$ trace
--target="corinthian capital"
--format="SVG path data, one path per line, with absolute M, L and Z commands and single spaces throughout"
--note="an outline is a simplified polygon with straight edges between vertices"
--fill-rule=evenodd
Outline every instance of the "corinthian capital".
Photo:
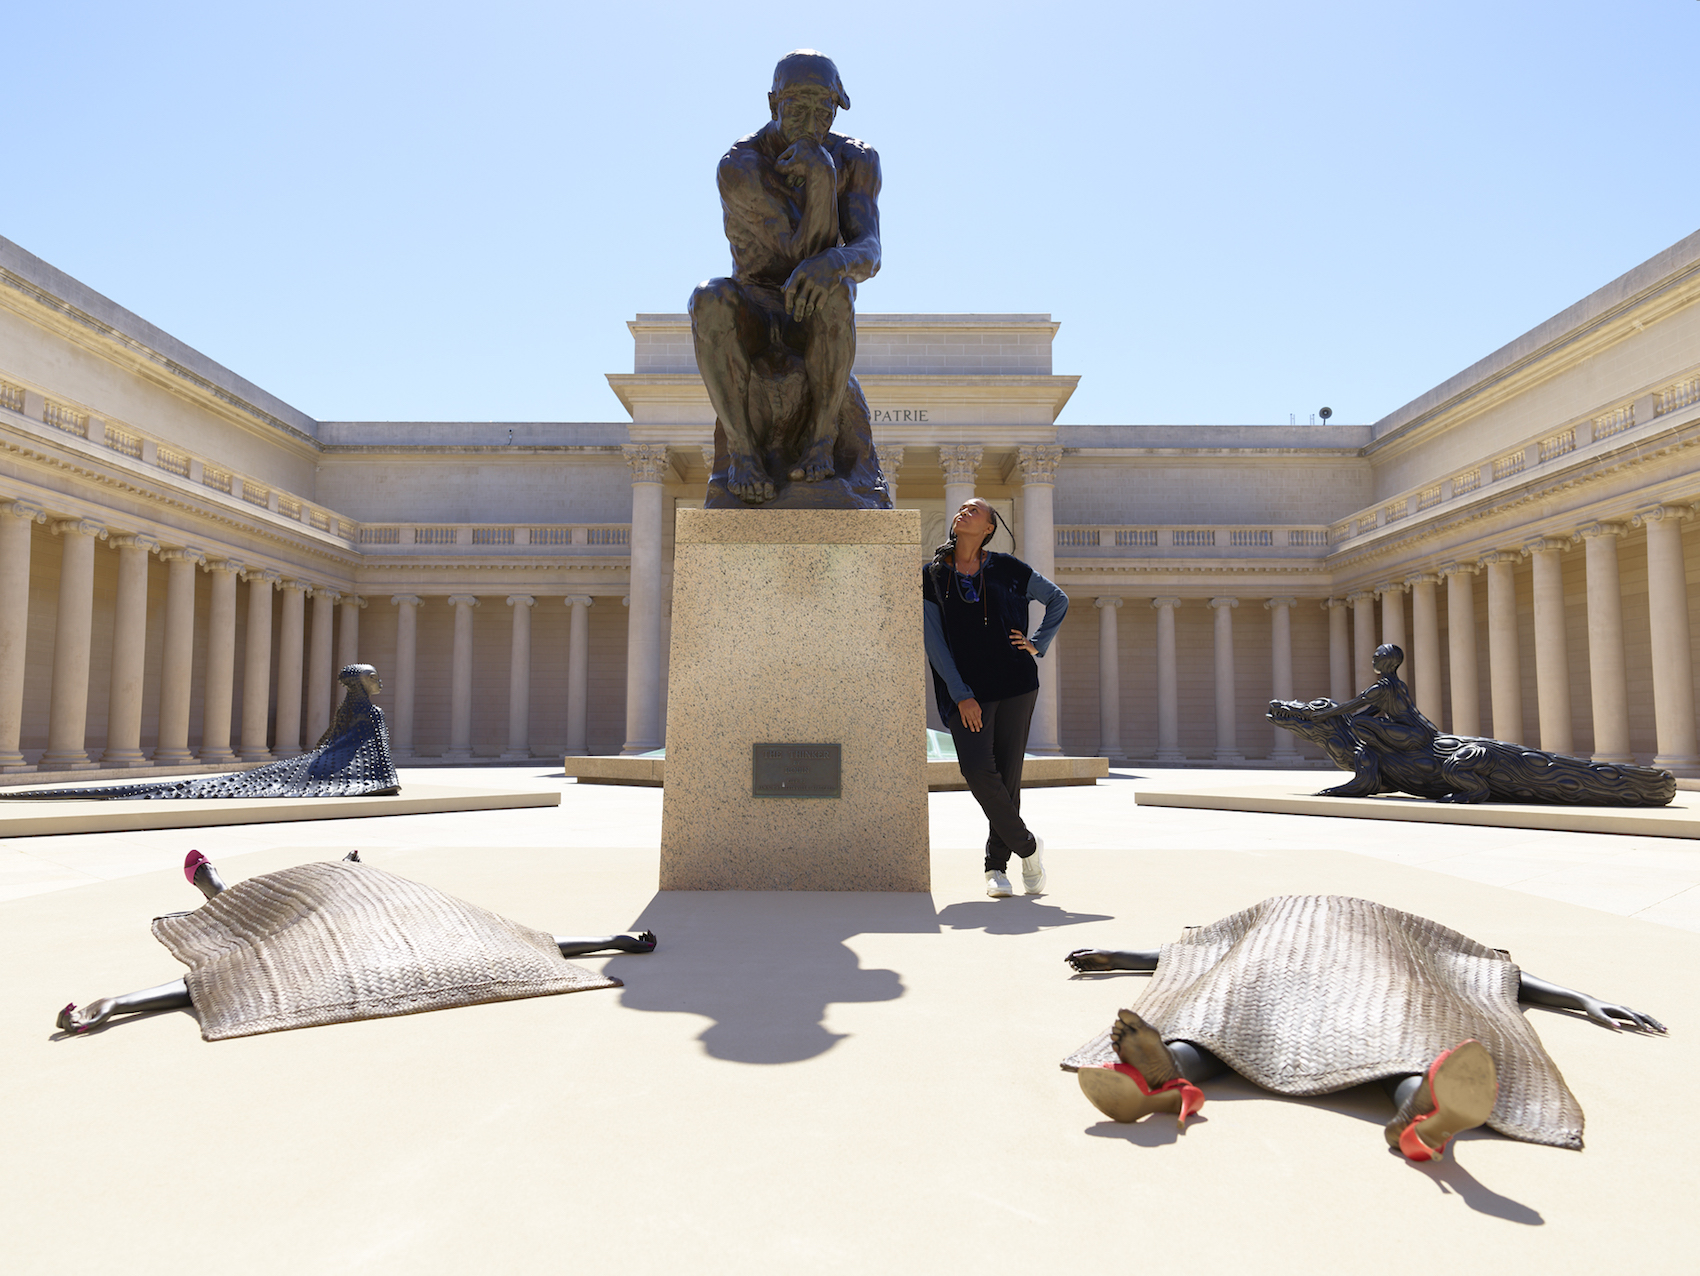
M 633 483 L 663 483 L 668 461 L 666 444 L 629 444 L 622 446 L 622 452 L 631 470 Z
M 940 460 L 946 484 L 973 484 L 984 451 L 978 445 L 941 445 Z
M 1018 446 L 1017 457 L 1024 484 L 1054 484 L 1056 468 L 1063 454 L 1063 447 L 1056 445 Z

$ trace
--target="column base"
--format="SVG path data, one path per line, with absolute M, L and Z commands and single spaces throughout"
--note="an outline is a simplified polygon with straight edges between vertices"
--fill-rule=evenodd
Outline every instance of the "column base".
M 108 749 L 102 756 L 99 764 L 104 768 L 144 766 L 148 764 L 148 759 L 139 749 L 123 750 Z
M 1613 764 L 1617 765 L 1626 764 L 1634 765 L 1635 760 L 1632 754 L 1625 753 L 1621 754 L 1613 754 L 1595 753 L 1589 756 L 1589 761 L 1599 764 Z
M 1063 750 L 1058 746 L 1036 746 L 1030 744 L 1027 751 L 1030 756 L 1037 757 L 1057 757 L 1064 756 Z
M 505 751 L 499 755 L 499 760 L 512 761 L 528 761 L 532 760 L 532 754 L 530 750 L 516 751 Z
M 183 766 L 197 764 L 199 760 L 196 755 L 187 750 L 169 750 L 161 748 L 156 750 L 152 761 L 154 766 Z
M 591 756 L 587 748 L 581 747 L 576 748 L 568 747 L 564 752 L 563 756 L 574 757 Z
M 267 762 L 274 759 L 273 753 L 265 747 L 254 749 L 244 747 L 240 752 L 239 757 L 242 762 Z
M 1154 760 L 1158 763 L 1181 763 L 1186 761 L 1185 755 L 1177 749 L 1166 749 L 1160 747 L 1156 752 Z
M 469 761 L 474 757 L 470 748 L 456 749 L 451 748 L 443 752 L 440 756 L 443 761 Z
M 626 744 L 621 751 L 620 756 L 637 756 L 655 751 L 663 747 L 661 742 L 657 741 L 652 743 L 640 742 Z
M 233 765 L 241 760 L 236 753 L 228 749 L 203 753 L 200 760 L 203 765 L 212 766 L 224 766 Z
M 1239 751 L 1231 749 L 1230 750 L 1216 749 L 1213 756 L 1216 763 L 1237 765 L 1245 763 L 1246 759 Z
M 1104 758 L 1112 765 L 1123 765 L 1129 760 L 1124 753 L 1118 750 L 1115 751 L 1101 752 L 1096 755 Z
M 1693 778 L 1700 777 L 1700 756 L 1692 755 L 1662 755 L 1653 757 L 1652 766 L 1670 771 L 1679 778 Z
M 1277 749 L 1270 754 L 1268 760 L 1274 762 L 1299 762 L 1303 760 L 1300 754 L 1290 749 L 1284 751 Z
M 98 769 L 99 764 L 90 759 L 85 751 L 79 750 L 74 752 L 55 753 L 51 751 L 43 754 L 38 764 L 39 770 L 57 770 L 73 771 Z
M 11 762 L 0 762 L 0 774 L 34 773 L 38 768 L 33 764 L 20 761 L 15 763 Z

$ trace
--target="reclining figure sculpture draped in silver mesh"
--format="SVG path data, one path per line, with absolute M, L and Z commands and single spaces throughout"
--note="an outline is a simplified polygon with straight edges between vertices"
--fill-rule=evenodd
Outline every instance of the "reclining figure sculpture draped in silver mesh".
M 338 679 L 348 691 L 327 729 L 312 751 L 243 772 L 205 778 L 0 795 L 1 800 L 187 799 L 192 798 L 326 797 L 388 795 L 400 793 L 399 778 L 392 759 L 382 711 L 372 702 L 382 685 L 373 665 L 352 663 L 341 670 Z
M 1270 701 L 1268 720 L 1323 748 L 1332 763 L 1354 774 L 1352 780 L 1321 792 L 1318 796 L 1367 797 L 1380 793 L 1403 792 L 1444 802 L 1477 803 L 1486 801 L 1607 806 L 1662 806 L 1671 802 L 1676 792 L 1673 773 L 1659 768 L 1590 761 L 1487 738 L 1444 734 L 1418 710 L 1409 689 L 1396 673 L 1405 656 L 1396 644 L 1377 647 L 1372 661 L 1378 680 L 1344 705 L 1324 697 L 1310 702 Z

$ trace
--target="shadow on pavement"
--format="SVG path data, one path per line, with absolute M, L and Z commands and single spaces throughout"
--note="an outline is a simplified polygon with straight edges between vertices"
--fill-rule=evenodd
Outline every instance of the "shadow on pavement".
M 988 934 L 1004 935 L 1029 934 L 1066 926 L 1113 919 L 1113 915 L 1075 913 L 1057 906 L 1041 903 L 1037 897 L 1016 896 L 1006 899 L 965 902 L 949 905 L 936 916 L 939 927 L 954 930 L 983 930 Z
M 898 972 L 863 968 L 845 940 L 862 933 L 938 933 L 939 927 L 931 894 L 832 892 L 667 892 L 656 894 L 632 927 L 656 931 L 659 943 L 654 954 L 610 959 L 605 972 L 629 980 L 621 1004 L 636 1010 L 703 1015 L 714 1020 L 699 1037 L 709 1056 L 753 1065 L 799 1062 L 825 1053 L 842 1037 L 824 1028 L 825 1009 L 834 1003 L 896 1000 L 905 992 Z

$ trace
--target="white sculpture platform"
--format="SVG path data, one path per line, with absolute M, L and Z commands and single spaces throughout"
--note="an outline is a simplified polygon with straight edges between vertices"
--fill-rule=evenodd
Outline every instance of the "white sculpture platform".
M 919 600 L 919 511 L 680 510 L 677 517 L 660 879 L 662 890 L 926 891 L 930 888 L 922 624 Z M 837 796 L 756 796 L 752 752 L 760 743 L 836 747 L 842 766 Z
M 560 805 L 561 793 L 556 789 L 482 789 L 445 785 L 404 784 L 402 793 L 390 796 L 350 797 L 200 799 L 7 800 L 0 803 L 0 838 L 204 827 L 463 811 L 480 811 Z M 9 794 L 21 796 L 37 788 L 92 787 L 76 783 L 8 790 Z
M 1405 821 L 1557 831 L 1685 838 L 1700 838 L 1700 794 L 1680 787 L 1673 801 L 1665 807 L 1619 807 L 1500 803 L 1461 804 L 1443 803 L 1404 794 L 1384 794 L 1366 798 L 1320 797 L 1315 789 L 1342 782 L 1348 774 L 1340 770 L 1337 780 L 1318 775 L 1316 788 L 1301 789 L 1289 784 L 1258 784 L 1229 787 L 1184 787 L 1171 784 L 1151 788 L 1137 787 L 1135 799 L 1139 805 Z

